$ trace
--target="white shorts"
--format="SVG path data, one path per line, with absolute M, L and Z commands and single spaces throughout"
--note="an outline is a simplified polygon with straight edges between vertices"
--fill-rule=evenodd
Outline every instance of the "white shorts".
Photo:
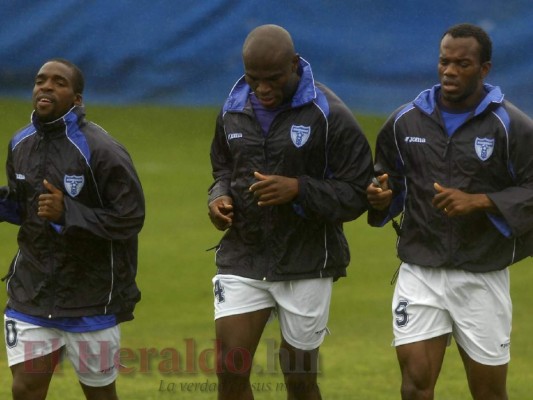
M 508 269 L 485 273 L 475 273 L 454 269 L 427 268 L 402 262 L 392 302 L 394 341 L 395 346 L 416 342 L 447 334 L 452 334 L 457 343 L 476 362 L 486 365 L 503 365 L 510 361 L 510 341 L 512 317 L 512 303 L 510 295 L 510 282 Z
M 120 331 L 118 326 L 97 331 L 82 333 L 73 333 L 51 328 L 42 327 L 4 316 L 5 340 L 9 366 L 29 361 L 47 355 L 64 347 L 68 357 L 77 373 L 80 382 L 87 386 L 98 387 L 107 386 L 116 380 L 119 365 Z M 31 369 L 32 362 L 28 362 L 28 368 Z
M 256 311 L 272 307 L 277 313 L 283 338 L 293 347 L 303 350 L 311 350 L 319 347 L 323 341 L 325 336 L 329 332 L 327 326 L 333 281 L 332 278 L 324 278 L 271 282 L 251 279 L 232 275 L 216 275 L 213 279 L 214 295 L 215 319 Z

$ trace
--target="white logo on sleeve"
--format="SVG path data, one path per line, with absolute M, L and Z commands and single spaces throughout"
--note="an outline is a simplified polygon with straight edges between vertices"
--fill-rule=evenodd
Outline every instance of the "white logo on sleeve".
M 406 137 L 405 140 L 406 143 L 426 143 L 426 138 L 420 137 Z

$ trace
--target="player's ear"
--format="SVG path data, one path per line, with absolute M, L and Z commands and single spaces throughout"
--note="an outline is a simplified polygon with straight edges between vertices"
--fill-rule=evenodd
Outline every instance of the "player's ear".
M 81 106 L 83 102 L 83 98 L 81 94 L 80 93 L 76 93 L 78 94 L 75 94 L 74 105 L 79 106 Z
M 482 79 L 484 79 L 489 73 L 491 69 L 492 65 L 491 61 L 486 61 L 481 65 L 481 69 Z
M 293 58 L 292 63 L 292 72 L 297 72 L 298 70 L 299 62 L 300 58 L 299 54 L 296 53 Z

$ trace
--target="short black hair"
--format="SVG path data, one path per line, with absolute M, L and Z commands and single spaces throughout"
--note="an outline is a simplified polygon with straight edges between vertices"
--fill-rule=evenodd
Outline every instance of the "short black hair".
M 486 62 L 491 61 L 492 55 L 492 42 L 488 34 L 480 27 L 472 24 L 466 23 L 461 23 L 451 27 L 443 34 L 442 38 L 448 34 L 454 38 L 465 38 L 474 37 L 480 45 L 480 63 L 482 64 Z
M 65 65 L 71 69 L 73 73 L 73 81 L 72 83 L 74 91 L 79 94 L 83 94 L 85 83 L 84 75 L 80 68 L 75 64 L 67 59 L 61 58 L 54 58 L 49 60 L 45 62 L 56 62 L 61 63 Z

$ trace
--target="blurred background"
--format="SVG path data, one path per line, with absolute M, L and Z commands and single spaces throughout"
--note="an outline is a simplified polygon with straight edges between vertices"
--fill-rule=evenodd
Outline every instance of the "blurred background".
M 240 53 L 243 40 L 251 29 L 260 24 L 273 23 L 281 25 L 291 32 L 298 52 L 312 64 L 315 77 L 335 90 L 353 110 L 368 113 L 387 114 L 437 81 L 438 46 L 443 32 L 451 25 L 461 22 L 478 23 L 490 33 L 494 45 L 493 68 L 487 82 L 501 86 L 505 96 L 529 114 L 533 115 L 533 8 L 530 0 L 470 0 L 409 0 L 400 2 L 391 0 L 286 0 L 282 1 L 232 0 L 59 0 L 36 1 L 23 0 L 2 0 L 0 7 L 0 97 L 30 98 L 34 75 L 45 60 L 52 57 L 66 57 L 81 66 L 87 79 L 86 102 L 110 104 L 151 104 L 185 106 L 219 106 L 235 81 L 242 73 Z

